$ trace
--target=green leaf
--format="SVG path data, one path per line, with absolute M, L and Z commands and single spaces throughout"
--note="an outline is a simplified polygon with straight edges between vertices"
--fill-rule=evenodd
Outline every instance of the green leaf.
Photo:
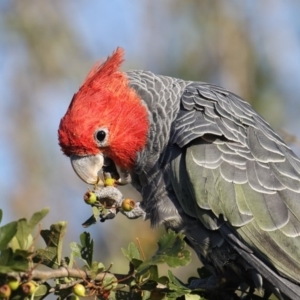
M 91 265 L 90 270 L 91 278 L 94 279 L 97 275 L 98 274 L 104 271 L 105 268 L 103 264 L 101 263 L 96 262 L 98 261 L 93 261 Z
M 0 262 L 0 273 L 19 272 L 25 271 L 28 270 L 29 266 L 28 256 L 32 254 L 24 250 L 18 250 L 15 252 L 10 248 L 1 251 Z
M 132 260 L 133 259 L 141 260 L 141 257 L 140 252 L 137 246 L 132 242 L 131 242 L 128 247 L 128 253 Z
M 168 270 L 168 276 L 170 280 L 169 284 L 170 283 L 171 283 L 177 287 L 184 290 L 191 291 L 191 290 L 186 287 L 180 280 L 176 278 L 170 270 Z
M 35 256 L 33 257 L 33 261 L 36 263 L 41 263 L 46 266 L 50 268 L 56 269 L 59 268 L 60 264 L 58 262 L 57 256 L 57 252 L 56 248 L 52 247 L 48 247 L 50 248 L 43 249 L 39 249 L 35 252 Z
M 127 250 L 123 248 L 121 248 L 123 255 L 128 258 L 129 261 L 133 261 L 131 260 L 133 259 L 141 260 L 141 257 L 140 252 L 138 248 L 135 243 L 131 242 L 130 242 Z
M 34 257 L 34 261 L 37 262 L 42 261 L 44 265 L 55 269 L 59 267 L 61 263 L 63 238 L 65 234 L 67 226 L 67 222 L 62 221 L 57 223 L 50 226 L 50 230 L 42 230 L 41 235 L 44 240 L 46 244 L 46 249 L 39 249 L 36 256 Z
M 18 222 L 18 229 L 16 234 L 16 238 L 18 242 L 19 247 L 24 250 L 28 249 L 27 246 L 28 246 L 27 241 L 28 236 L 31 232 L 31 231 L 30 227 L 29 227 L 26 219 L 20 219 Z
M 155 265 L 161 263 L 166 263 L 170 267 L 175 267 L 187 265 L 191 259 L 191 254 L 189 250 L 185 249 L 184 235 L 180 233 L 178 234 L 172 231 L 169 231 L 159 239 L 158 244 L 158 249 L 154 255 L 149 259 L 144 262 L 137 270 L 138 272 L 142 272 L 143 269 L 147 269 L 151 265 Z
M 3 212 L 1 208 L 0 211 L 0 224 L 2 222 Z
M 31 232 L 40 222 L 49 212 L 49 208 L 46 208 L 42 210 L 33 214 L 33 215 L 28 223 L 28 226 L 30 229 Z
M 100 215 L 100 211 L 98 207 L 94 206 L 92 208 L 93 215 L 95 220 L 97 220 L 98 219 Z
M 157 265 L 152 265 L 148 268 L 143 270 L 143 272 L 138 273 L 136 277 L 139 284 L 142 284 L 149 283 L 150 285 L 154 283 L 152 282 L 155 282 L 155 287 L 158 280 L 158 269 Z M 146 289 L 148 289 L 147 287 Z
M 112 274 L 106 273 L 104 277 L 102 282 L 102 286 L 104 290 L 111 290 L 116 288 L 118 284 L 118 281 L 116 277 Z
M 160 283 L 164 285 L 168 285 L 169 282 L 169 278 L 166 276 L 162 276 L 158 278 L 157 282 Z
M 191 293 L 191 290 L 189 289 L 184 285 L 174 276 L 170 270 L 168 272 L 168 276 L 170 280 L 169 284 L 168 285 L 169 289 L 173 292 L 168 293 L 168 296 L 171 298 L 177 297 L 189 294 Z
M 149 291 L 143 291 L 142 300 L 151 300 L 151 292 Z
M 75 242 L 71 242 L 73 243 L 70 243 L 70 247 L 75 257 L 77 257 L 81 258 L 81 252 L 82 246 Z
M 130 263 L 131 263 L 134 268 L 134 269 L 138 269 L 141 264 L 143 264 L 143 261 L 141 260 L 136 259 L 132 259 Z
M 38 287 L 33 296 L 34 296 L 34 300 L 41 300 L 45 298 L 49 293 L 49 291 L 51 287 L 47 282 L 46 282 L 42 284 L 38 286 Z
M 87 266 L 88 266 L 88 262 L 84 259 L 83 259 L 81 254 L 82 246 L 75 242 L 71 242 L 73 243 L 70 243 L 70 247 L 72 251 L 70 257 L 70 262 L 71 260 L 73 264 L 74 257 L 80 258 L 85 264 Z
M 9 241 L 10 242 L 17 232 L 17 229 L 18 223 L 14 221 L 15 222 L 11 222 L 1 227 L 0 228 L 0 251 L 6 249 L 8 245 Z M 1 219 L 2 217 L 2 216 L 0 217 Z M 1 213 L 2 215 L 2 212 Z
M 68 267 L 71 268 L 73 267 L 74 259 L 74 255 L 72 251 L 70 255 L 68 258 Z M 67 258 L 68 257 L 65 257 L 65 261 Z
M 149 279 L 154 281 L 157 282 L 159 278 L 158 270 L 158 266 L 156 265 L 155 265 L 151 266 L 151 267 L 148 272 L 149 272 Z
M 81 253 L 81 257 L 87 262 L 88 266 L 92 266 L 93 256 L 94 242 L 92 238 L 91 240 L 90 234 L 86 232 L 85 232 L 80 235 L 81 246 L 82 244 Z
M 50 226 L 50 230 L 41 230 L 41 235 L 45 242 L 48 247 L 54 247 L 61 248 L 62 246 L 62 241 L 66 231 L 67 226 L 67 222 L 63 221 L 53 224 Z
M 90 234 L 86 232 L 85 232 L 80 235 L 80 237 L 81 245 L 78 244 L 74 242 L 70 244 L 70 247 L 72 251 L 70 256 L 70 260 L 73 261 L 73 257 L 77 257 L 84 261 L 84 262 L 88 267 L 89 269 L 93 269 L 93 256 L 94 242 L 92 238 L 91 240 Z
M 18 239 L 17 235 L 13 237 L 13 238 L 9 244 L 11 248 L 15 251 L 20 250 L 28 250 L 32 244 L 33 242 L 33 238 L 31 234 L 29 234 L 26 238 L 24 235 L 24 240 L 22 240 Z M 21 245 L 20 243 L 21 241 Z M 19 237 L 20 239 L 20 236 Z
M 18 223 L 18 229 L 16 235 L 15 234 L 16 239 L 13 244 L 13 247 L 16 251 L 16 249 L 20 249 L 27 250 L 31 246 L 33 239 L 31 234 L 34 228 L 42 219 L 49 211 L 49 210 L 50 209 L 46 208 L 38 212 L 34 213 L 32 217 L 28 223 L 26 219 L 23 219 L 25 218 L 19 220 Z
M 100 262 L 99 264 L 98 262 L 98 271 L 99 273 L 104 271 L 105 269 L 105 268 L 104 264 Z

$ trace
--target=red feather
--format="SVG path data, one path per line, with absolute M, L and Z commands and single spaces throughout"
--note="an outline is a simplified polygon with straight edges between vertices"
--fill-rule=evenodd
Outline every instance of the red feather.
M 127 78 L 125 73 L 119 71 L 119 68 L 123 61 L 123 57 L 124 53 L 123 49 L 119 48 L 102 65 L 96 64 L 89 73 L 85 81 L 79 90 L 74 96 L 66 113 L 61 121 L 58 133 L 59 137 L 59 143 L 64 153 L 68 156 L 73 154 L 80 155 L 93 155 L 97 153 L 102 152 L 113 160 L 120 166 L 126 168 L 132 168 L 136 157 L 137 152 L 142 150 L 146 146 L 149 125 L 147 108 L 143 104 L 141 100 L 134 90 L 129 87 Z M 95 131 L 100 127 L 104 127 L 108 129 L 108 146 L 99 148 L 94 138 Z

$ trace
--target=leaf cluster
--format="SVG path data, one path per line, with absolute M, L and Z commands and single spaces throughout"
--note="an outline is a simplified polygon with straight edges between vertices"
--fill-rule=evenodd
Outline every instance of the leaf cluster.
M 123 300 L 127 299 L 146 300 L 151 299 L 158 300 L 163 299 L 208 300 L 221 298 L 212 298 L 211 293 L 207 291 L 191 289 L 188 285 L 183 283 L 169 270 L 167 274 L 159 275 L 158 264 L 166 264 L 170 269 L 187 265 L 191 259 L 191 253 L 187 250 L 183 234 L 169 231 L 159 238 L 156 252 L 149 258 L 145 258 L 141 243 L 130 243 L 126 249 L 122 247 L 122 252 L 129 262 L 128 272 L 124 274 L 111 273 L 112 266 L 106 267 L 100 262 L 94 260 L 94 242 L 89 233 L 83 232 L 79 237 L 79 242 L 71 242 L 70 247 L 70 252 L 68 256 L 63 256 L 62 249 L 63 242 L 67 227 L 67 223 L 62 221 L 51 225 L 49 229 L 40 229 L 39 223 L 47 214 L 49 210 L 45 209 L 34 213 L 30 220 L 22 219 L 7 224 L 0 227 L 0 298 L 16 300 L 23 299 L 27 300 L 31 299 L 40 300 L 51 294 L 55 294 L 58 300 L 69 299 L 78 299 L 78 294 L 92 297 L 99 299 Z M 45 244 L 43 248 L 36 249 L 36 241 L 38 237 L 42 238 Z M 236 293 L 225 293 L 223 299 L 237 299 Z M 207 276 L 203 267 L 199 272 L 200 277 Z M 38 225 L 38 232 L 34 238 L 33 232 Z M 254 295 L 251 299 L 262 299 Z M 0 209 L 0 223 L 2 219 L 2 213 Z M 75 289 L 81 287 L 80 293 Z M 43 270 L 39 266 L 44 266 Z
M 31 219 L 28 221 L 25 219 L 20 219 L 20 220 L 11 222 L 5 225 L 0 227 L 0 249 L 1 253 L 0 258 L 0 273 L 16 272 L 21 271 L 25 271 L 29 269 L 29 264 L 30 260 L 29 258 L 33 253 L 33 248 L 32 248 L 34 240 L 32 233 L 34 229 L 44 217 L 48 213 L 49 209 L 45 209 L 41 211 L 34 213 Z M 2 220 L 2 210 L 0 210 L 0 224 Z

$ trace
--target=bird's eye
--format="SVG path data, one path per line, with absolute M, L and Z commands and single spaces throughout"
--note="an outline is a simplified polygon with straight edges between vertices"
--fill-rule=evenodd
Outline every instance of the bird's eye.
M 103 142 L 104 141 L 106 136 L 106 132 L 104 130 L 100 130 L 96 133 L 96 137 L 99 142 Z
M 94 137 L 96 141 L 99 146 L 103 147 L 107 146 L 108 138 L 108 132 L 107 128 L 100 128 L 95 132 Z

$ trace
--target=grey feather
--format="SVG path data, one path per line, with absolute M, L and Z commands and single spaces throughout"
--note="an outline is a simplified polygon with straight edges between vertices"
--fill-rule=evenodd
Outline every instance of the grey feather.
M 224 143 L 217 145 L 218 149 L 222 152 L 228 154 L 236 154 L 236 153 L 235 149 L 233 149 L 228 145 L 229 143 L 222 142 Z
M 239 142 L 239 141 L 236 135 L 234 135 L 234 133 L 229 130 L 224 124 L 220 118 L 216 118 L 215 121 L 218 127 L 221 132 L 221 134 L 225 136 L 228 140 Z
M 222 153 L 214 144 L 205 144 L 202 139 L 198 139 L 193 145 L 192 149 L 198 145 L 203 145 L 203 147 L 199 147 L 198 146 L 197 151 L 192 151 L 191 154 L 195 164 L 201 165 L 204 163 L 208 164 L 217 162 L 221 159 Z
M 250 150 L 246 151 L 239 150 L 238 152 L 240 156 L 241 156 L 245 158 L 249 161 L 254 161 L 255 159 L 251 153 Z
M 245 165 L 247 161 L 247 159 L 245 157 L 241 156 L 238 154 L 232 154 L 224 153 L 223 152 L 222 157 L 223 160 L 233 164 L 236 165 L 240 166 L 241 165 Z
M 280 162 L 285 160 L 284 156 L 281 155 L 277 153 L 268 151 L 268 150 L 261 146 L 257 137 L 254 129 L 249 127 L 248 130 L 248 139 L 247 139 L 249 147 L 253 156 L 259 161 L 264 162 Z
M 233 165 L 226 162 L 222 162 L 220 165 L 220 171 L 222 176 L 226 181 L 235 183 L 239 184 L 243 184 L 247 182 L 248 181 L 247 176 L 246 170 L 243 170 Z
M 288 160 L 287 160 L 283 163 L 273 163 L 272 166 L 274 166 L 277 170 L 279 172 L 287 177 L 300 181 L 300 175 L 294 168 Z
M 262 193 L 275 194 L 276 192 L 276 191 L 268 189 L 262 186 L 259 181 L 255 170 L 255 162 L 253 161 L 247 161 L 247 166 L 246 164 L 248 182 L 251 188 L 256 191 Z
M 218 255 L 219 251 L 230 251 L 240 255 L 237 259 L 237 269 L 241 258 L 245 259 L 244 266 L 252 266 L 261 286 L 260 274 L 292 299 L 300 299 L 294 291 L 300 288 L 300 160 L 271 128 L 267 122 L 251 108 L 249 104 L 234 94 L 219 87 L 205 83 L 185 81 L 141 71 L 127 72 L 131 86 L 137 93 L 148 108 L 151 127 L 145 149 L 138 153 L 133 178 L 139 178 L 132 182 L 143 195 L 143 207 L 150 217 L 153 225 L 163 223 L 168 228 L 184 232 L 188 240 L 202 261 L 215 266 L 220 273 L 220 262 L 225 265 L 229 257 L 224 260 Z
M 279 155 L 284 156 L 284 154 L 280 150 L 278 145 L 272 140 L 271 140 L 259 130 L 257 130 L 256 133 L 257 138 L 262 147 L 263 147 L 268 150 L 272 152 L 278 153 Z
M 282 190 L 286 188 L 285 186 L 281 184 L 281 183 L 276 177 L 273 172 L 271 168 L 266 165 L 265 167 L 261 166 L 263 165 L 262 163 L 254 162 L 254 165 L 256 176 L 260 185 L 267 189 L 272 190 Z
M 222 121 L 225 126 L 230 130 L 242 135 L 245 137 L 246 137 L 246 134 L 244 128 L 241 128 L 241 124 L 237 125 L 234 121 L 224 118 L 222 118 Z M 242 129 L 244 130 L 241 130 Z
M 277 168 L 274 163 L 269 164 L 271 165 L 273 172 L 277 179 L 287 188 L 298 193 L 300 192 L 300 182 L 298 179 L 294 179 L 285 175 L 278 170 L 278 166 Z
M 218 169 L 214 169 L 213 173 L 215 181 L 215 188 L 220 200 L 221 200 L 220 205 L 222 209 L 223 213 L 223 217 L 228 221 L 234 226 L 241 226 L 246 224 L 251 221 L 253 217 L 248 215 L 243 215 L 239 210 L 235 196 L 235 192 L 234 185 L 230 182 L 223 180 L 221 175 Z
M 280 229 L 286 236 L 294 238 L 300 235 L 300 223 L 299 221 L 291 211 L 289 211 L 289 220 L 287 224 L 281 228 Z

